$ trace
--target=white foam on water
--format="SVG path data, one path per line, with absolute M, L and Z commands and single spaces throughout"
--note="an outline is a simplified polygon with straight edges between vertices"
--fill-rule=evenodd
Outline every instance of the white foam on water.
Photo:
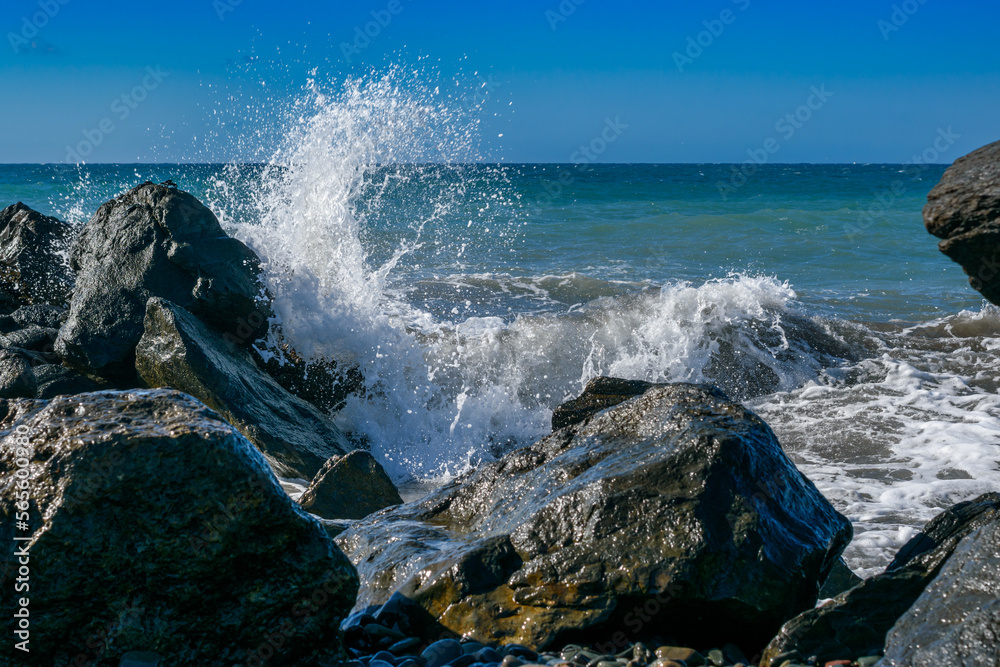
M 855 538 L 844 554 L 850 567 L 866 576 L 880 572 L 894 553 L 928 521 L 948 506 L 1000 488 L 1000 398 L 996 391 L 997 370 L 1000 366 L 1000 315 L 994 307 L 985 305 L 981 312 L 969 312 L 885 335 L 888 347 L 881 355 L 841 368 L 829 370 L 798 389 L 752 400 L 751 405 L 772 427 L 797 465 L 854 525 Z
M 732 275 L 724 279 L 630 288 L 581 273 L 537 276 L 464 272 L 464 251 L 475 242 L 512 250 L 520 222 L 514 197 L 505 191 L 503 169 L 473 176 L 458 163 L 475 158 L 475 122 L 453 109 L 437 87 L 415 86 L 398 72 L 380 77 L 349 81 L 332 93 L 312 86 L 282 135 L 278 152 L 257 171 L 237 166 L 217 184 L 213 206 L 226 226 L 261 255 L 280 327 L 287 341 L 303 355 L 357 365 L 366 377 L 364 391 L 350 397 L 335 419 L 369 446 L 397 481 L 416 487 L 443 480 L 548 432 L 552 408 L 579 393 L 588 380 L 601 374 L 653 381 L 711 382 L 749 404 L 771 424 L 798 465 L 855 525 L 857 537 L 845 553 L 852 568 L 872 574 L 925 522 L 944 507 L 1000 486 L 1000 401 L 996 398 L 1000 317 L 989 309 L 890 333 L 810 315 L 789 284 L 770 276 Z M 430 293 L 444 304 L 450 298 L 440 285 L 502 292 L 531 306 L 511 313 L 468 316 L 468 303 L 433 310 L 421 300 Z M 455 259 L 452 275 L 428 278 L 418 259 L 428 252 Z M 249 181 L 254 190 L 247 210 L 226 210 L 236 187 Z M 392 215 L 411 215 L 400 234 L 386 235 L 379 222 Z M 420 200 L 400 198 L 408 182 Z M 604 294 L 576 303 L 575 294 Z M 551 307 L 562 299 L 575 300 L 565 309 Z

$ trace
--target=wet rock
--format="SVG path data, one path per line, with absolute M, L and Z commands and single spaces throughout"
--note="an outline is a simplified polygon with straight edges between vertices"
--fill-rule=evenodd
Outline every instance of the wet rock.
M 73 277 L 65 258 L 72 236 L 72 229 L 68 224 L 55 218 L 43 215 L 19 202 L 0 211 L 0 302 L 6 302 L 9 313 L 20 305 L 41 304 L 63 305 L 67 302 L 73 283 Z
M 819 586 L 851 536 L 850 526 L 785 456 L 772 432 L 761 420 L 714 389 L 684 384 L 657 386 L 640 396 L 478 469 L 421 500 L 368 517 L 337 537 L 362 576 L 359 608 L 380 603 L 396 590 L 417 603 L 449 630 L 484 643 L 520 643 L 541 648 L 576 636 L 620 647 L 667 632 L 700 645 L 735 641 L 749 654 L 761 648 L 787 617 L 814 604 Z
M 923 211 L 925 226 L 930 233 L 942 239 L 938 249 L 963 267 L 973 288 L 995 304 L 1000 304 L 1000 199 L 1000 142 L 995 142 L 959 159 L 946 171 L 941 180 L 928 195 L 928 202 Z
M 1000 665 L 1000 512 L 996 512 L 992 521 L 963 538 L 933 581 L 888 633 L 883 664 L 887 667 L 931 667 L 948 664 L 975 665 Z
M 191 394 L 219 413 L 265 453 L 278 475 L 311 479 L 331 457 L 348 453 L 352 448 L 338 428 L 317 408 L 287 392 L 254 364 L 251 353 L 212 331 L 189 312 L 163 299 L 153 297 L 149 302 L 145 319 L 145 330 L 136 349 L 136 369 L 141 379 L 151 387 L 171 387 Z
M 348 396 L 363 389 L 365 380 L 357 366 L 343 366 L 331 360 L 306 361 L 286 344 L 281 344 L 280 354 L 268 354 L 265 359 L 255 355 L 258 365 L 284 388 L 293 394 L 328 412 L 340 409 Z
M 295 664 L 317 654 L 338 654 L 339 638 L 335 628 L 352 606 L 357 588 L 356 572 L 320 526 L 285 495 L 259 452 L 220 417 L 190 397 L 171 390 L 101 392 L 46 401 L 10 400 L 0 425 L 0 539 L 14 545 L 14 510 L 26 512 L 28 529 L 15 532 L 26 537 L 31 563 L 31 657 L 35 664 L 115 664 L 128 651 L 155 651 L 170 665 L 246 664 L 276 653 L 268 640 L 282 637 L 281 651 L 267 664 Z M 14 588 L 13 550 L 6 550 L 0 568 L 0 583 L 6 591 Z M 0 598 L 4 632 L 13 638 L 13 595 Z M 0 646 L 0 664 L 13 664 L 13 641 Z M 25 498 L 17 497 L 19 479 L 25 479 Z
M 645 393 L 653 385 L 649 382 L 628 380 L 608 377 L 598 377 L 589 381 L 581 395 L 556 407 L 553 412 L 551 428 L 555 431 L 567 426 L 579 423 L 603 410 Z
M 214 214 L 190 194 L 162 185 L 145 183 L 104 204 L 82 230 L 72 250 L 71 263 L 78 276 L 68 317 L 60 332 L 55 351 L 80 372 L 125 380 L 134 376 L 134 350 L 143 332 L 143 319 L 148 298 L 161 296 L 188 310 L 238 344 L 249 344 L 265 331 L 271 312 L 268 304 L 260 300 L 259 259 L 247 246 L 225 234 Z
M 830 574 L 820 589 L 819 596 L 822 599 L 830 599 L 862 582 L 862 579 L 853 572 L 847 565 L 841 557 L 836 562 Z
M 299 500 L 300 505 L 312 513 L 327 519 L 361 519 L 379 510 L 403 503 L 397 489 L 382 467 L 368 452 L 356 450 L 344 456 L 331 458 L 316 475 L 307 489 Z
M 0 398 L 33 398 L 37 390 L 37 380 L 31 364 L 24 354 L 18 350 L 6 349 L 0 349 Z
M 997 520 L 1000 515 L 1000 494 L 990 492 L 972 501 L 957 504 L 928 523 L 923 532 L 904 545 L 884 572 L 868 579 L 838 596 L 824 606 L 807 611 L 787 622 L 765 651 L 760 665 L 778 665 L 777 656 L 794 651 L 803 656 L 817 656 L 820 662 L 839 659 L 850 659 L 882 653 L 888 631 L 916 600 L 935 577 L 961 540 L 974 531 Z
M 7 334 L 0 335 L 0 347 L 14 347 L 44 353 L 49 359 L 49 363 L 58 363 L 59 359 L 53 352 L 56 339 L 59 333 L 57 329 L 47 328 L 32 325 L 26 328 L 17 330 Z
M 35 397 L 41 399 L 49 399 L 64 395 L 72 395 L 97 391 L 105 387 L 100 386 L 97 382 L 83 375 L 76 371 L 63 366 L 55 365 L 41 365 L 33 368 L 37 383 Z
M 68 314 L 66 309 L 44 304 L 21 306 L 9 316 L 21 328 L 36 326 L 49 329 L 59 329 Z

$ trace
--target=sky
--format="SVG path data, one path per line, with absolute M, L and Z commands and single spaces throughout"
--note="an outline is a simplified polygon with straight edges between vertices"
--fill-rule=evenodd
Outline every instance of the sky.
M 348 77 L 375 77 L 394 65 L 414 69 L 413 86 L 442 81 L 464 92 L 480 118 L 478 159 L 509 162 L 659 162 L 739 162 L 755 158 L 775 162 L 854 163 L 949 162 L 1000 137 L 1000 55 L 996 48 L 1000 16 L 999 3 L 932 0 L 840 0 L 836 2 L 729 0 L 660 3 L 595 0 L 436 2 L 429 0 L 362 0 L 349 3 L 294 0 L 174 0 L 170 3 L 109 0 L 4 0 L 0 13 L 0 77 L 6 94 L 0 108 L 0 163 L 225 161 L 244 159 L 236 137 L 303 96 L 310 78 L 333 91 Z M 271 124 L 263 135 L 282 132 Z

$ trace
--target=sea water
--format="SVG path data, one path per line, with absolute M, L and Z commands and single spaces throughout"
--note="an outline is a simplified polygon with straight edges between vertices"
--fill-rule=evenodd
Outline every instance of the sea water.
M 266 284 L 275 301 L 275 328 L 303 355 L 360 367 L 366 384 L 334 417 L 342 428 L 368 447 L 404 488 L 427 488 L 547 434 L 553 407 L 579 393 L 589 379 L 601 375 L 666 382 L 713 382 L 766 419 L 795 463 L 854 525 L 855 537 L 844 557 L 862 575 L 874 573 L 929 519 L 949 505 L 1000 487 L 1000 311 L 982 301 L 922 227 L 921 208 L 945 166 L 764 164 L 742 179 L 737 165 L 500 164 L 476 162 L 476 126 L 440 100 L 439 90 L 405 90 L 387 78 L 350 82 L 331 93 L 309 86 L 282 126 L 266 128 L 276 144 L 255 163 L 123 165 L 0 165 L 0 204 L 23 203 L 82 226 L 102 202 L 141 182 L 172 180 L 210 205 L 228 232 L 250 245 L 264 261 Z M 257 344 L 261 355 L 277 353 L 274 336 Z

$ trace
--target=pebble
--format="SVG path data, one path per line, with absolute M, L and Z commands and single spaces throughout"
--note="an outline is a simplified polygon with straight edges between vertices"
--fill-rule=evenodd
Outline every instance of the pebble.
M 873 667 L 881 660 L 881 656 L 866 656 L 864 657 L 858 658 L 856 662 L 858 667 Z
M 418 638 L 411 637 L 409 638 L 403 639 L 389 646 L 386 650 L 390 653 L 398 655 L 417 648 L 421 645 L 422 641 Z
M 726 660 L 724 656 L 723 651 L 719 649 L 713 649 L 708 652 L 707 658 L 709 663 L 718 667 L 722 667 L 726 664 Z
M 443 667 L 455 659 L 464 655 L 461 643 L 453 639 L 442 639 L 431 644 L 422 652 L 421 657 L 426 667 Z
M 685 647 L 667 646 L 662 646 L 657 649 L 655 653 L 657 657 L 665 660 L 682 661 L 691 667 L 698 667 L 705 664 L 704 657 L 694 649 Z

